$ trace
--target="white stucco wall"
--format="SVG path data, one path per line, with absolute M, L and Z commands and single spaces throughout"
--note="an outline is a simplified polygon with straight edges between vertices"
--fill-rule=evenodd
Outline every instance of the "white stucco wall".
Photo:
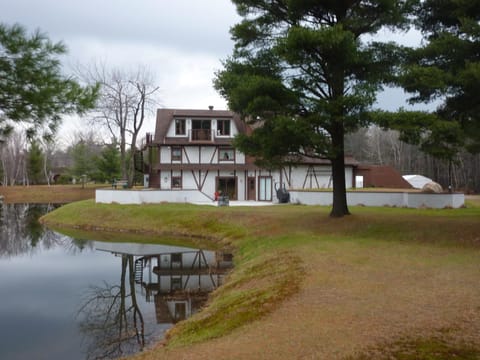
M 179 203 L 193 203 L 210 202 L 213 200 L 198 190 L 159 190 L 157 189 L 127 190 L 96 189 L 96 203 L 139 204 L 168 202 Z
M 406 207 L 415 208 L 425 207 L 428 208 L 459 208 L 464 206 L 465 196 L 459 193 L 451 194 L 430 194 L 399 192 L 392 193 L 388 192 L 347 192 L 347 201 L 349 205 Z M 208 203 L 212 202 L 212 198 L 210 194 L 205 191 L 203 193 L 197 190 L 160 190 L 156 189 L 134 190 L 120 190 L 98 189 L 96 192 L 96 203 L 140 204 L 168 202 L 179 203 Z M 297 203 L 307 205 L 316 205 L 329 206 L 332 204 L 333 192 L 305 191 L 290 191 L 290 199 L 291 203 Z M 239 199 L 243 201 L 244 197 L 240 197 L 241 193 L 244 195 L 244 184 L 239 182 Z M 275 191 L 273 188 L 273 201 L 277 201 Z
M 299 165 L 299 166 L 292 167 L 291 173 L 287 169 L 287 175 L 291 175 L 290 186 L 293 189 L 318 189 L 333 188 L 333 183 L 331 169 L 331 165 L 318 165 L 309 170 L 309 166 Z M 345 183 L 347 188 L 351 188 L 353 183 L 353 169 L 350 167 L 345 167 Z
M 160 149 L 160 161 L 161 163 L 165 163 L 170 162 L 171 156 L 171 151 L 170 147 L 162 146 Z
M 422 207 L 433 208 L 449 208 L 447 207 L 458 208 L 464 206 L 464 194 L 457 193 L 453 194 L 428 194 L 400 192 L 396 193 L 384 192 L 365 192 L 347 192 L 347 201 L 349 205 L 380 206 L 388 206 L 418 208 Z M 333 199 L 333 192 L 299 191 L 290 191 L 290 199 L 292 203 L 298 203 L 308 205 L 321 205 L 328 206 L 332 205 Z
M 211 146 L 203 146 L 201 152 L 201 163 L 205 164 L 209 164 L 212 160 L 215 161 L 216 161 L 215 151 L 215 147 Z

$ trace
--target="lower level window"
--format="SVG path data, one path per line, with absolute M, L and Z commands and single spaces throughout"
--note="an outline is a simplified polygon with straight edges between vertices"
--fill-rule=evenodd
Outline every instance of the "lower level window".
M 175 176 L 171 178 L 172 180 L 171 188 L 182 188 L 182 180 L 181 176 Z
M 234 148 L 220 148 L 219 151 L 219 160 L 222 161 L 231 161 L 235 160 L 235 153 L 233 149 Z

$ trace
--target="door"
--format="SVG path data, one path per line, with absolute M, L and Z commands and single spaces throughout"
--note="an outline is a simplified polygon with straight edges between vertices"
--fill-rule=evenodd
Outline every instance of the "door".
M 217 189 L 216 189 L 221 195 L 222 196 L 228 196 L 230 201 L 231 200 L 237 200 L 237 178 L 235 177 L 218 177 L 217 180 Z
M 258 195 L 259 201 L 272 201 L 272 178 L 269 176 L 261 176 L 263 177 L 259 177 L 259 193 Z
M 247 182 L 247 200 L 256 200 L 256 178 L 254 177 L 248 177 Z

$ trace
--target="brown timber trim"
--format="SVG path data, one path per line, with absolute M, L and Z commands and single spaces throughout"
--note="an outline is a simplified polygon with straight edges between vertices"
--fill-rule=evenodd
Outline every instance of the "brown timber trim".
M 209 145 L 216 145 L 231 146 L 232 144 L 232 138 L 215 138 L 215 141 L 209 140 L 194 140 L 190 141 L 187 136 L 187 138 L 178 138 L 166 137 L 164 143 L 163 141 L 162 145 L 202 145 L 202 144 Z
M 182 148 L 186 158 L 188 164 L 192 163 L 191 162 L 188 156 L 188 153 L 185 147 L 186 146 L 182 146 Z
M 218 146 L 217 145 L 214 149 L 212 156 L 210 160 L 210 164 L 214 164 L 214 160 L 217 154 L 218 150 Z
M 259 168 L 254 165 L 250 164 L 230 164 L 226 163 L 216 164 L 190 164 L 182 163 L 184 164 L 177 163 L 179 164 L 158 164 L 152 168 L 155 170 L 171 170 L 182 171 L 180 170 L 190 171 L 192 170 L 197 171 L 201 170 L 202 171 L 237 171 L 248 170 L 253 171 Z

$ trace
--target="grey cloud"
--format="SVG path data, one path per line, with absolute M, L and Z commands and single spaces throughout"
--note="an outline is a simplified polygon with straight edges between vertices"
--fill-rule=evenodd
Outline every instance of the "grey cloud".
M 178 0 L 174 1 L 158 0 L 121 1 L 107 0 L 62 1 L 58 0 L 15 0 L 1 6 L 0 21 L 10 23 L 17 22 L 25 26 L 31 31 L 38 28 L 56 40 L 62 40 L 68 44 L 69 38 L 87 37 L 116 42 L 142 43 L 154 46 L 182 49 L 194 52 L 209 52 L 223 57 L 231 51 L 233 44 L 230 39 L 229 28 L 239 20 L 230 1 L 226 0 Z

